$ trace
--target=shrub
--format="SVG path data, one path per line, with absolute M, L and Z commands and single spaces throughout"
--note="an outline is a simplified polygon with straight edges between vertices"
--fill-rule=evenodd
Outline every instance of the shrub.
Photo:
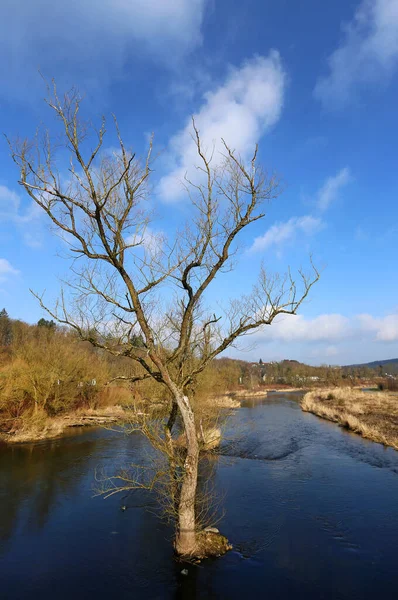
M 21 341 L 13 347 L 11 358 L 0 370 L 0 418 L 3 430 L 12 429 L 16 424 L 16 420 L 41 412 L 51 416 L 85 406 L 93 406 L 108 377 L 107 364 L 94 352 L 88 352 L 84 346 L 76 342 L 71 336 L 55 332 L 46 327 L 37 327 L 23 332 Z

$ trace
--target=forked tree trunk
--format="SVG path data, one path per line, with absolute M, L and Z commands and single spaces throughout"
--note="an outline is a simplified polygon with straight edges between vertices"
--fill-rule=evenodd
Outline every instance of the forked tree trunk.
M 185 461 L 178 510 L 178 521 L 175 548 L 177 553 L 181 555 L 194 555 L 197 549 L 195 504 L 198 473 L 199 445 L 198 444 L 194 415 L 189 399 L 181 393 L 177 393 L 176 399 L 183 421 L 187 442 L 187 453 Z

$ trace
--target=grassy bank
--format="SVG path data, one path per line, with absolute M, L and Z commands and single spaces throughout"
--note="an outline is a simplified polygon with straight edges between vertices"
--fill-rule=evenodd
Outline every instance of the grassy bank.
M 365 438 L 398 449 L 398 394 L 379 392 L 370 393 L 350 388 L 340 388 L 336 389 L 329 389 L 315 390 L 307 393 L 302 400 L 301 405 L 303 410 L 337 423 L 341 426 L 361 435 Z
M 58 437 L 65 433 L 68 428 L 76 427 L 95 426 L 106 426 L 113 423 L 121 422 L 131 419 L 131 411 L 126 410 L 122 407 L 117 405 L 100 409 L 83 409 L 67 414 L 51 417 L 41 412 L 27 420 L 17 429 L 13 431 L 4 433 L 0 433 L 0 440 L 9 443 L 17 443 L 34 442 L 49 439 L 53 439 Z

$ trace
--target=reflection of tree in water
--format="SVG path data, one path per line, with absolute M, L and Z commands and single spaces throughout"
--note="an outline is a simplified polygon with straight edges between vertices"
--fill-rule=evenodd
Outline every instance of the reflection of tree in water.
M 100 565 L 103 558 L 111 565 L 113 560 L 121 572 L 131 574 L 133 585 L 146 589 L 149 581 L 159 588 L 159 597 L 163 597 L 161 585 L 169 585 L 174 562 L 172 545 L 173 529 L 160 518 L 153 495 L 146 491 L 136 491 L 115 496 L 115 501 L 92 500 L 95 484 L 94 474 L 103 466 L 109 472 L 115 472 L 119 465 L 127 465 L 136 460 L 144 463 L 151 453 L 147 440 L 140 435 L 125 436 L 102 430 L 90 430 L 81 435 L 35 444 L 3 447 L 0 453 L 0 554 L 16 548 L 16 556 L 23 560 L 25 543 L 41 557 L 51 556 L 51 544 L 57 545 L 54 555 L 54 567 L 62 564 L 57 562 L 66 550 L 70 541 L 74 543 L 78 526 L 78 537 L 84 537 L 98 523 L 99 532 L 97 540 L 108 534 L 109 545 L 101 550 L 98 560 Z M 218 457 L 211 454 L 204 454 L 200 464 L 199 487 L 206 495 L 213 486 Z M 179 597 L 195 597 L 196 592 L 189 594 L 196 586 L 190 571 L 190 577 L 184 578 Z M 96 548 L 89 540 L 81 541 L 89 556 L 95 556 Z M 159 566 L 155 578 L 153 572 L 154 560 Z M 178 563 L 180 581 L 183 564 Z M 65 555 L 65 561 L 70 565 L 70 558 Z M 109 502 L 115 509 L 108 510 Z M 86 521 L 85 510 L 90 512 Z M 121 505 L 126 507 L 125 511 L 120 510 Z
M 82 480 L 89 472 L 94 472 L 94 465 L 90 464 L 93 459 L 93 451 L 99 441 L 97 438 L 77 442 L 75 437 L 69 444 L 66 439 L 36 444 L 4 447 L 0 453 L 1 488 L 0 495 L 0 541 L 6 541 L 19 529 L 25 531 L 34 532 L 43 528 L 56 505 L 74 495 Z M 113 441 L 101 439 L 101 444 Z
M 216 483 L 215 478 L 219 460 L 219 453 L 213 451 L 204 453 L 201 457 L 199 464 L 197 504 L 198 516 L 198 521 L 204 526 L 211 525 L 217 525 L 218 520 L 222 518 L 223 514 L 222 508 L 223 504 L 223 498 L 218 489 L 216 492 Z M 204 567 L 200 564 L 198 565 L 189 562 L 175 561 L 174 564 L 177 587 L 174 596 L 175 600 L 194 600 L 199 597 L 215 598 L 216 594 L 213 584 L 212 578 L 202 578 L 200 570 Z M 183 569 L 187 571 L 187 574 L 182 574 Z
M 198 586 L 200 578 L 199 579 L 198 567 L 194 567 L 188 568 L 188 574 L 185 576 L 180 574 L 184 566 L 182 563 L 176 563 L 176 577 L 178 582 L 178 586 L 174 598 L 177 600 L 195 600 L 198 596 Z M 212 595 L 208 595 L 209 598 L 213 597 Z

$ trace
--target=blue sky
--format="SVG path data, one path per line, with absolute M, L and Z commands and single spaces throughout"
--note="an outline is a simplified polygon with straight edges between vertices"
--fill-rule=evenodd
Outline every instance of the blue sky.
M 232 349 L 228 354 L 248 359 L 277 360 L 288 357 L 312 363 L 344 364 L 398 356 L 398 284 L 396 273 L 398 242 L 398 153 L 398 0 L 301 0 L 245 0 L 103 0 L 99 3 L 92 0 L 0 0 L 0 129 L 12 137 L 30 135 L 46 115 L 44 86 L 38 70 L 55 79 L 63 89 L 76 84 L 86 97 L 86 110 L 93 119 L 116 112 L 125 139 L 140 153 L 144 151 L 150 131 L 155 133 L 155 150 L 160 153 L 154 172 L 157 217 L 153 231 L 168 234 L 187 217 L 189 208 L 177 180 L 192 164 L 188 133 L 190 115 L 194 114 L 205 142 L 210 145 L 222 136 L 245 157 L 259 141 L 261 164 L 283 176 L 284 192 L 268 209 L 266 220 L 256 224 L 248 234 L 238 267 L 215 285 L 210 300 L 241 294 L 252 284 L 262 260 L 272 272 L 307 264 L 311 253 L 323 276 L 298 316 L 284 319 L 245 341 L 240 353 Z M 49 230 L 45 219 L 23 194 L 17 183 L 18 176 L 4 141 L 0 143 L 0 306 L 5 306 L 12 317 L 34 322 L 43 315 L 29 288 L 54 296 L 69 267 L 59 242 Z M 116 142 L 110 134 L 108 146 Z

